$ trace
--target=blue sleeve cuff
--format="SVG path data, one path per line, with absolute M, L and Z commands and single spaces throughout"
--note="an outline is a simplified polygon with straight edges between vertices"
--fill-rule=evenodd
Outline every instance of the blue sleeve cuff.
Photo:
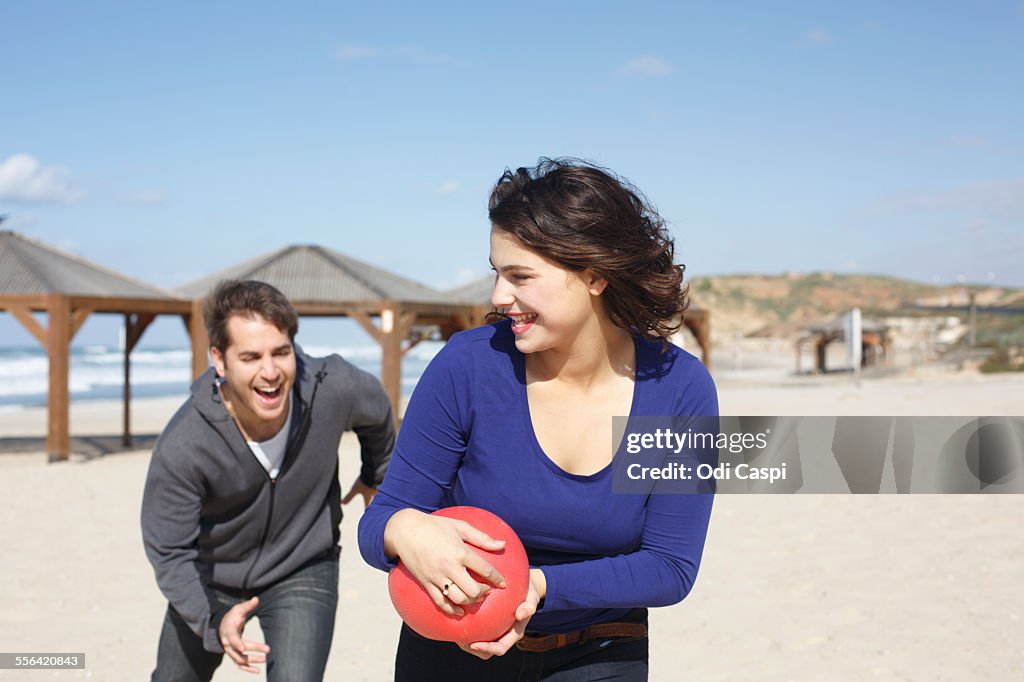
M 386 508 L 379 504 L 375 510 L 375 506 L 372 502 L 360 519 L 358 530 L 358 542 L 361 555 L 366 562 L 375 568 L 387 572 L 396 567 L 398 562 L 389 560 L 384 550 L 384 530 L 389 520 L 398 510 L 394 508 Z
M 555 566 L 536 566 L 530 568 L 538 568 L 544 573 L 546 586 L 546 592 L 545 596 L 537 610 L 537 614 L 550 612 L 558 609 L 557 604 L 559 592 L 558 586 L 559 582 L 557 575 L 557 571 Z

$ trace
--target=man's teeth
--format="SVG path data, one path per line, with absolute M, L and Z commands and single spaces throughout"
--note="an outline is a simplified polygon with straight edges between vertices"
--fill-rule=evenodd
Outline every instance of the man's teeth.
M 277 393 L 280 387 L 270 388 L 264 388 L 256 387 L 256 391 L 261 393 L 265 395 L 272 395 Z
M 535 313 L 530 315 L 514 316 L 509 316 L 512 318 L 513 324 L 520 326 L 533 321 L 538 317 Z

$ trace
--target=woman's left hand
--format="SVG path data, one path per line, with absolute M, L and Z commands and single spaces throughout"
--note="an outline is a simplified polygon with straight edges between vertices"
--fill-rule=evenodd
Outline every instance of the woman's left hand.
M 524 602 L 518 606 L 515 615 L 516 621 L 510 630 L 497 640 L 492 642 L 475 642 L 467 646 L 459 645 L 461 649 L 484 660 L 507 653 L 525 634 L 527 624 L 536 612 L 539 603 L 546 594 L 546 579 L 541 569 L 530 569 L 530 579 L 528 593 Z

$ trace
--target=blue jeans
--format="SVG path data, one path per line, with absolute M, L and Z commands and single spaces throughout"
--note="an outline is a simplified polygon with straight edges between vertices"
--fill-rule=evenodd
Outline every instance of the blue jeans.
M 260 600 L 255 614 L 271 651 L 267 656 L 266 673 L 268 682 L 320 682 L 323 678 L 332 639 L 338 596 L 338 556 L 333 552 L 327 556 L 312 561 L 272 586 L 247 593 L 208 587 L 209 592 L 224 605 L 231 606 L 257 595 Z M 224 654 L 205 651 L 201 638 L 191 631 L 174 609 L 169 605 L 162 629 L 157 658 L 157 666 L 151 678 L 152 682 L 208 682 L 221 662 Z
M 490 682 L 525 682 L 529 680 L 542 680 L 546 682 L 645 682 L 648 678 L 648 638 L 633 640 L 610 638 L 598 638 L 541 653 L 523 651 L 514 647 L 505 654 L 485 661 L 463 651 L 455 644 L 430 640 L 417 634 L 403 624 L 396 659 L 395 682 L 476 682 L 482 680 Z M 647 609 L 635 609 L 621 621 L 647 623 Z

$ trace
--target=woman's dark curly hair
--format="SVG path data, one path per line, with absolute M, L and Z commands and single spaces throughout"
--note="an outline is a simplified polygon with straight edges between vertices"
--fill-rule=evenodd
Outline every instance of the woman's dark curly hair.
M 654 341 L 665 341 L 681 327 L 683 314 L 688 305 L 688 286 L 683 286 L 684 265 L 674 263 L 674 243 L 663 220 L 634 186 L 607 170 L 578 159 L 556 159 L 540 158 L 535 168 L 506 169 L 492 191 L 489 202 L 489 219 L 495 227 L 513 236 L 526 247 L 573 271 L 592 270 L 609 283 L 602 296 L 611 320 L 620 328 Z

